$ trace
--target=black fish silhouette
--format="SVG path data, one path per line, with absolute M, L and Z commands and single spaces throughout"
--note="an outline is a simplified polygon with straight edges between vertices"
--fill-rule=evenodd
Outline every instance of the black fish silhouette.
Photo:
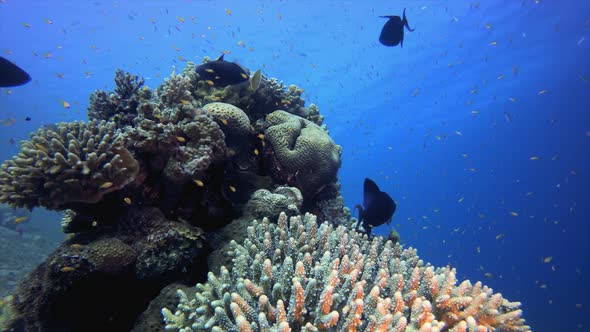
M 356 227 L 357 232 L 361 224 L 370 238 L 371 232 L 373 227 L 380 226 L 386 222 L 390 224 L 393 215 L 396 209 L 396 205 L 392 198 L 387 193 L 380 191 L 375 182 L 365 177 L 364 184 L 363 207 L 356 205 L 355 208 L 359 209 L 359 214 L 358 223 Z
M 385 18 L 390 18 L 383 27 L 380 35 L 379 40 L 383 45 L 388 46 L 396 46 L 400 43 L 403 48 L 404 32 L 404 26 L 410 31 L 416 30 L 410 28 L 405 14 L 405 9 L 404 7 L 403 15 L 403 19 L 398 16 L 394 16 L 390 15 L 386 16 L 379 16 Z
M 10 87 L 22 85 L 30 81 L 31 77 L 25 71 L 8 60 L 0 56 L 0 87 Z
M 206 81 L 209 85 L 217 87 L 224 87 L 241 83 L 247 81 L 249 78 L 248 74 L 238 65 L 232 62 L 228 62 L 223 59 L 224 55 L 221 55 L 217 60 L 208 62 L 200 65 L 195 69 L 198 79 Z

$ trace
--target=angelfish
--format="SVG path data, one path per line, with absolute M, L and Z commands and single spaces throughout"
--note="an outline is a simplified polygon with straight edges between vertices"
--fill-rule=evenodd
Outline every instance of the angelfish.
M 404 32 L 404 26 L 410 31 L 416 30 L 410 28 L 405 14 L 405 9 L 404 7 L 403 17 L 390 15 L 379 17 L 386 18 L 390 18 L 383 27 L 380 35 L 379 40 L 383 45 L 388 46 L 396 46 L 400 43 L 403 48 Z
M 386 193 L 381 191 L 375 182 L 365 177 L 364 183 L 363 206 L 358 205 L 354 206 L 359 210 L 359 216 L 356 230 L 358 231 L 361 223 L 367 234 L 370 237 L 372 229 L 385 223 L 390 224 L 394 213 L 396 209 L 396 204 L 390 196 Z

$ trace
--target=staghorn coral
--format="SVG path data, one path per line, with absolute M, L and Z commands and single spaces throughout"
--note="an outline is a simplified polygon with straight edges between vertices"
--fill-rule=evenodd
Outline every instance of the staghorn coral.
M 133 181 L 139 170 L 138 163 L 123 145 L 123 139 L 115 123 L 94 120 L 87 123 L 78 122 L 57 124 L 55 128 L 48 127 L 42 128 L 31 135 L 31 140 L 22 142 L 20 153 L 0 166 L 0 202 L 7 203 L 13 206 L 32 208 L 38 206 L 43 206 L 49 209 L 61 209 L 72 203 L 97 203 L 105 194 L 122 188 Z
M 319 192 L 327 185 L 335 180 L 337 172 L 341 164 L 342 148 L 334 143 L 326 131 L 310 121 L 283 111 L 277 110 L 267 116 L 265 136 L 274 151 L 274 165 L 275 171 L 273 176 L 281 181 L 286 182 L 299 188 L 302 192 L 304 197 L 311 198 Z
M 101 120 L 114 121 L 120 126 L 129 125 L 137 114 L 137 107 L 142 99 L 149 99 L 151 96 L 151 89 L 142 87 L 144 83 L 144 79 L 121 70 L 117 69 L 115 73 L 115 91 L 110 93 L 100 90 L 95 90 L 90 99 L 88 110 L 88 117 L 92 120 Z
M 183 331 L 416 331 L 530 331 L 521 317 L 520 302 L 511 303 L 479 282 L 473 285 L 467 280 L 456 286 L 456 271 L 450 268 L 435 268 L 421 261 L 413 248 L 403 249 L 377 236 L 371 241 L 361 234 L 343 227 L 334 228 L 327 222 L 318 227 L 315 216 L 307 214 L 304 218 L 292 216 L 288 226 L 286 214 L 282 213 L 276 225 L 265 219 L 260 223 L 255 221 L 248 229 L 248 237 L 242 245 L 232 242 L 233 267 L 229 270 L 222 266 L 219 276 L 210 272 L 206 284 L 197 284 L 195 298 L 189 298 L 183 290 L 178 291 L 180 302 L 174 312 L 166 308 L 161 309 L 167 328 Z

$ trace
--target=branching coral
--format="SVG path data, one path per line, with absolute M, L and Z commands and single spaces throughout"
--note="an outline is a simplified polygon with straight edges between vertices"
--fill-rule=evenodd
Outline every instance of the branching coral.
M 123 145 L 121 133 L 113 122 L 95 121 L 88 122 L 60 123 L 54 128 L 48 127 L 40 129 L 31 135 L 31 141 L 23 141 L 20 153 L 0 166 L 0 201 L 14 206 L 32 208 L 38 206 L 43 206 L 49 209 L 62 209 L 70 203 L 97 203 L 105 194 L 122 188 L 133 181 L 139 170 L 138 163 Z
M 310 121 L 283 111 L 278 110 L 268 115 L 265 135 L 273 149 L 277 164 L 275 176 L 298 187 L 306 198 L 311 198 L 316 194 L 326 185 L 334 181 L 341 162 L 342 148 L 333 142 L 326 131 Z
M 370 242 L 367 237 L 343 227 L 334 228 L 327 222 L 318 227 L 314 216 L 292 217 L 288 225 L 286 214 L 281 214 L 276 225 L 265 219 L 261 223 L 255 222 L 248 229 L 248 237 L 242 245 L 232 242 L 233 267 L 229 270 L 222 266 L 219 276 L 209 272 L 207 284 L 197 284 L 194 298 L 179 290 L 180 302 L 175 312 L 163 307 L 162 312 L 167 329 L 177 329 L 181 331 L 409 331 L 530 331 L 521 317 L 520 303 L 512 303 L 479 282 L 473 285 L 467 280 L 456 286 L 456 271 L 449 268 L 435 268 L 422 262 L 411 248 L 403 250 L 400 246 L 376 237 Z
M 144 83 L 144 79 L 118 69 L 115 74 L 115 82 L 116 84 L 114 93 L 108 93 L 102 90 L 96 90 L 90 97 L 90 101 L 88 109 L 88 115 L 89 119 L 113 121 L 120 125 L 129 125 L 137 113 L 137 107 L 142 98 L 149 98 L 151 92 L 148 88 L 142 89 Z

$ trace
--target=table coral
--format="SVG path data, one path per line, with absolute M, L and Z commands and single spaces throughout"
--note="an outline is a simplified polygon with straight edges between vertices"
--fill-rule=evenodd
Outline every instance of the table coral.
M 209 272 L 207 283 L 197 284 L 195 298 L 189 298 L 183 290 L 178 291 L 180 302 L 175 310 L 163 308 L 162 313 L 167 329 L 183 331 L 397 331 L 530 331 L 521 316 L 520 303 L 508 301 L 479 282 L 473 285 L 467 280 L 456 286 L 456 271 L 450 268 L 435 268 L 419 259 L 414 248 L 403 249 L 377 236 L 371 241 L 361 234 L 341 226 L 335 229 L 329 222 L 318 226 L 314 215 L 292 217 L 287 224 L 287 217 L 283 212 L 275 225 L 265 219 L 260 223 L 255 221 L 248 229 L 248 237 L 241 246 L 234 241 L 229 255 L 234 258 L 231 270 L 222 267 L 219 275 Z
M 326 131 L 312 122 L 281 110 L 277 110 L 267 116 L 265 135 L 274 152 L 275 169 L 273 176 L 298 187 L 306 199 L 311 198 L 319 192 L 322 188 L 336 179 L 336 175 L 341 163 L 342 148 L 334 143 Z
M 121 133 L 113 122 L 99 121 L 94 120 L 87 123 L 78 122 L 68 123 L 60 123 L 54 127 L 44 127 L 31 135 L 31 140 L 22 142 L 20 153 L 0 166 L 0 202 L 19 207 L 32 208 L 38 206 L 43 206 L 49 209 L 62 209 L 70 203 L 97 203 L 105 194 L 119 189 L 133 181 L 139 170 L 139 164 L 124 146 Z

